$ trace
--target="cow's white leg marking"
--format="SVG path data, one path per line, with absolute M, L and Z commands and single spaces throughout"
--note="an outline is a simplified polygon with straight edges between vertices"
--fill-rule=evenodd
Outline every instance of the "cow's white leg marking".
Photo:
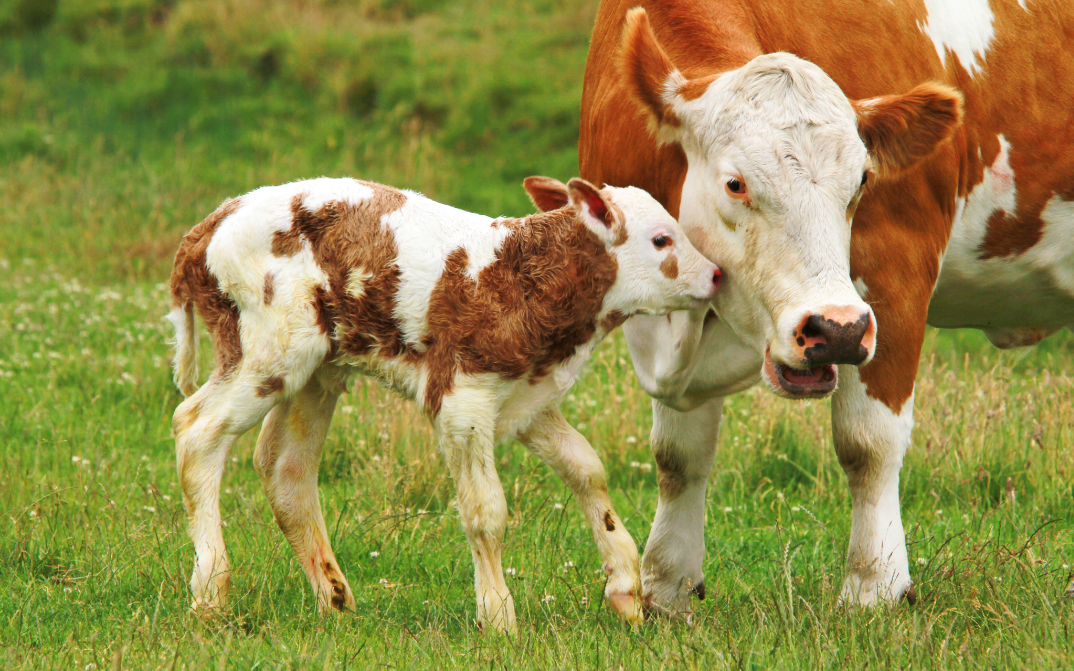
M 271 410 L 265 420 L 258 439 L 254 462 L 277 524 L 290 543 L 315 592 L 321 613 L 333 608 L 353 610 L 355 606 L 352 592 L 331 547 L 320 504 L 317 485 L 322 446 L 330 424 L 337 399 L 343 388 L 343 379 L 334 377 L 333 372 L 322 368 L 324 380 L 315 375 L 292 399 L 285 400 Z
M 470 545 L 474 563 L 478 626 L 496 631 L 514 631 L 516 627 L 514 604 L 502 573 L 501 553 L 507 518 L 506 498 L 495 466 L 494 441 L 496 409 L 495 388 L 485 388 L 472 379 L 457 378 L 454 390 L 443 398 L 441 410 L 433 424 L 456 486 L 458 508 L 463 528 Z
M 642 619 L 639 562 L 636 544 L 613 508 L 608 494 L 605 470 L 599 457 L 585 438 L 568 423 L 557 408 L 546 412 L 532 422 L 520 439 L 532 452 L 546 463 L 570 488 L 591 528 L 608 575 L 605 594 L 610 606 L 624 619 L 639 623 Z
M 864 605 L 897 601 L 908 594 L 911 585 L 904 530 L 901 518 L 899 494 L 899 473 L 908 446 L 913 425 L 913 395 L 908 399 L 898 415 L 879 401 L 869 397 L 856 367 L 843 365 L 839 369 L 840 382 L 832 400 L 834 445 L 840 462 L 847 476 L 852 502 L 852 527 L 847 559 L 847 574 L 841 592 L 843 602 Z
M 642 561 L 642 578 L 645 597 L 655 611 L 675 616 L 690 614 L 690 594 L 703 584 L 704 534 L 706 487 L 716 448 L 722 412 L 723 398 L 717 397 L 688 412 L 677 412 L 654 400 L 651 444 L 658 471 L 659 497 L 657 511 Z

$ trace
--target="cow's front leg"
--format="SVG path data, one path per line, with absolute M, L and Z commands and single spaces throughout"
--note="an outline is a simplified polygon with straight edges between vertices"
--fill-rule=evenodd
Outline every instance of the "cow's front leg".
M 549 465 L 570 488 L 589 524 L 602 557 L 608 578 L 605 588 L 605 596 L 610 607 L 622 618 L 631 622 L 639 622 L 642 618 L 641 601 L 641 587 L 638 554 L 634 541 L 613 508 L 608 494 L 605 470 L 599 457 L 585 438 L 569 424 L 557 408 L 544 413 L 532 422 L 520 439 L 531 451 Z
M 440 443 L 456 486 L 458 509 L 462 525 L 471 549 L 475 572 L 475 584 L 478 624 L 482 629 L 512 633 L 516 628 L 514 604 L 502 573 L 502 548 L 507 519 L 507 506 L 504 492 L 496 469 L 494 452 L 495 394 L 477 386 L 457 388 L 444 397 L 441 410 L 434 423 Z
M 704 595 L 703 574 L 706 487 L 715 452 L 722 413 L 723 397 L 716 397 L 688 412 L 678 412 L 654 400 L 651 444 L 658 471 L 659 497 L 657 511 L 642 561 L 642 577 L 645 599 L 652 612 L 677 617 L 689 615 L 691 594 Z
M 879 602 L 896 602 L 905 596 L 912 603 L 915 597 L 912 590 L 904 531 L 900 513 L 899 476 L 904 456 L 909 445 L 913 419 L 913 393 L 895 410 L 870 395 L 855 366 L 840 366 L 839 385 L 832 402 L 834 444 L 841 465 L 846 473 L 852 501 L 852 525 L 847 561 L 847 573 L 840 596 L 844 602 L 861 605 L 872 605 Z

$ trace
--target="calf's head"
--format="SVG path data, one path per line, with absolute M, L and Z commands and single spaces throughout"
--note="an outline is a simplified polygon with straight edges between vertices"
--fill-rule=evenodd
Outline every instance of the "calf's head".
M 716 261 L 726 273 L 725 286 L 713 303 L 717 312 L 739 336 L 765 356 L 761 376 L 776 394 L 796 398 L 824 396 L 836 388 L 836 364 L 866 364 L 874 355 L 878 324 L 852 282 L 850 264 L 851 223 L 856 209 L 872 181 L 888 178 L 926 157 L 955 130 L 961 119 L 961 97 L 952 88 L 924 83 L 905 94 L 852 102 L 818 66 L 784 52 L 757 56 L 743 66 L 687 79 L 674 65 L 654 36 L 643 8 L 629 11 L 619 57 L 624 86 L 645 115 L 658 142 L 680 144 L 688 162 L 678 219 L 702 254 Z
M 637 313 L 659 315 L 678 310 L 705 307 L 716 295 L 721 279 L 721 270 L 697 251 L 674 218 L 647 192 L 634 187 L 598 189 L 580 178 L 571 179 L 566 185 L 547 177 L 529 177 L 523 182 L 535 205 L 542 211 L 570 208 L 579 222 L 595 234 L 617 263 L 616 280 L 604 298 L 604 311 L 618 311 L 625 315 Z

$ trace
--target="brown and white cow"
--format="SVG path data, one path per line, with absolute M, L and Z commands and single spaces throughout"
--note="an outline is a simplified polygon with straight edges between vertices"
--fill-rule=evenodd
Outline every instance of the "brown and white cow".
M 703 310 L 662 319 L 635 317 L 625 327 L 637 374 L 654 401 L 653 451 L 661 474 L 658 510 L 643 558 L 643 587 L 656 606 L 674 613 L 689 611 L 689 592 L 702 582 L 705 485 L 713 462 L 723 397 L 761 381 L 786 398 L 832 396 L 834 445 L 849 484 L 853 511 L 843 600 L 863 604 L 913 597 L 898 495 L 899 471 L 911 437 L 914 386 L 925 325 L 980 328 L 1000 347 L 1034 344 L 1051 331 L 1074 323 L 1074 3 L 1059 0 L 605 0 L 600 6 L 585 74 L 580 145 L 581 175 L 594 183 L 638 186 L 652 193 L 681 223 L 698 249 L 727 273 L 710 320 Z
M 414 193 L 356 180 L 325 178 L 263 188 L 227 202 L 186 235 L 178 251 L 171 280 L 176 338 L 175 381 L 187 398 L 173 414 L 178 469 L 196 557 L 191 583 L 195 610 L 222 606 L 230 579 L 219 508 L 219 484 L 234 439 L 264 419 L 254 459 L 277 523 L 291 544 L 324 609 L 354 609 L 354 597 L 329 544 L 317 493 L 317 466 L 336 402 L 352 372 L 373 376 L 419 403 L 431 421 L 457 487 L 458 508 L 474 559 L 478 623 L 500 631 L 515 627 L 514 606 L 501 570 L 501 546 L 507 520 L 506 503 L 492 453 L 496 442 L 516 436 L 570 486 L 592 529 L 608 574 L 606 594 L 613 609 L 629 621 L 641 618 L 637 547 L 611 506 L 602 463 L 588 442 L 564 418 L 557 407 L 599 341 L 630 315 L 666 313 L 707 304 L 716 293 L 721 271 L 696 251 L 674 219 L 645 192 L 635 188 L 597 188 L 578 178 L 565 185 L 548 178 L 529 178 L 525 184 L 537 206 L 554 211 L 521 219 L 491 218 L 454 209 Z M 197 389 L 195 308 L 213 337 L 216 367 L 208 382 Z

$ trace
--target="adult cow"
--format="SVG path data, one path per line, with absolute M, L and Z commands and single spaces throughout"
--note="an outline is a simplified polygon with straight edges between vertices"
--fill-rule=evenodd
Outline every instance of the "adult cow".
M 600 5 L 585 74 L 580 145 L 581 173 L 590 182 L 644 187 L 679 218 L 697 247 L 725 270 L 725 284 L 710 315 L 703 311 L 666 318 L 633 317 L 625 326 L 637 376 L 655 400 L 652 447 L 659 471 L 659 504 L 641 568 L 646 596 L 659 611 L 688 612 L 691 591 L 703 593 L 704 494 L 716 444 L 723 397 L 761 381 L 789 399 L 832 395 L 834 445 L 849 484 L 853 509 L 843 600 L 859 604 L 913 599 L 898 492 L 899 471 L 910 440 L 915 380 L 925 325 L 981 328 L 1000 347 L 1034 344 L 1051 331 L 1074 323 L 1074 4 L 1060 0 L 876 0 L 663 0 L 630 10 L 639 0 L 606 0 Z

